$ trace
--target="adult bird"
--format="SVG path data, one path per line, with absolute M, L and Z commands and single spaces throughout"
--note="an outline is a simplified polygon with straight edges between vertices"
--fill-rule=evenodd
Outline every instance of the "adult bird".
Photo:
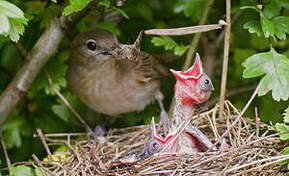
M 96 30 L 90 30 L 79 33 L 72 41 L 71 48 L 70 62 L 67 74 L 68 86 L 88 107 L 98 112 L 106 115 L 110 118 L 114 118 L 120 114 L 135 111 L 141 111 L 155 99 L 158 101 L 161 110 L 159 127 L 162 126 L 165 132 L 168 130 L 169 120 L 162 103 L 163 96 L 160 90 L 160 78 L 164 76 L 168 75 L 168 69 L 162 65 L 150 54 L 140 51 L 140 45 L 142 34 L 141 32 L 133 45 L 128 45 L 119 43 L 115 35 L 105 30 L 98 29 Z

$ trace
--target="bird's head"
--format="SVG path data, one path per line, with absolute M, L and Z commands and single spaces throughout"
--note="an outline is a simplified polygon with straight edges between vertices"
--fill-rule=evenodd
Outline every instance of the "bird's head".
M 73 58 L 77 58 L 80 62 L 80 63 L 84 62 L 88 62 L 91 63 L 97 61 L 102 61 L 111 58 L 112 53 L 115 49 L 119 47 L 119 44 L 117 39 L 115 35 L 114 35 L 110 32 L 101 29 L 97 29 L 95 30 L 89 30 L 81 32 L 78 34 L 76 36 L 73 40 L 71 46 L 71 57 Z
M 211 93 L 214 89 L 213 85 L 210 79 L 206 73 L 204 73 L 201 60 L 199 55 L 200 54 L 196 53 L 195 61 L 192 67 L 189 68 L 189 69 L 184 72 L 171 69 L 170 70 L 174 75 L 176 79 L 175 90 L 175 96 L 176 100 L 181 101 L 183 105 L 190 104 L 201 104 L 203 103 L 210 97 Z
M 81 32 L 73 39 L 71 46 L 71 58 L 77 60 L 80 64 L 85 63 L 89 63 L 86 65 L 90 65 L 98 61 L 105 61 L 109 59 L 113 58 L 117 60 L 136 60 L 137 55 L 140 51 L 140 46 L 142 31 L 139 35 L 136 41 L 131 45 L 124 45 L 119 43 L 115 35 L 108 31 L 100 29 L 96 29 L 94 30 L 89 30 Z

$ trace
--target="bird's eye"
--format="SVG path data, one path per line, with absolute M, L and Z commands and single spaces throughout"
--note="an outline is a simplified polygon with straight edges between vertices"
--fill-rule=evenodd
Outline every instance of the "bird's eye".
M 207 79 L 206 78 L 204 82 L 207 86 L 208 85 L 210 81 Z
M 158 147 L 158 145 L 155 141 L 152 145 L 153 149 L 157 149 Z
M 92 51 L 95 51 L 96 49 L 96 43 L 93 41 L 89 41 L 87 44 L 87 48 Z

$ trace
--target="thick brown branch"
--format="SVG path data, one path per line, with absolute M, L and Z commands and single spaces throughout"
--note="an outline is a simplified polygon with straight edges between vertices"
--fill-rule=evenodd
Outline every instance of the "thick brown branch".
M 72 14 L 68 16 L 58 16 L 53 19 L 50 24 L 43 33 L 40 37 L 37 42 L 34 46 L 29 54 L 29 60 L 26 60 L 6 89 L 3 93 L 0 98 L 0 126 L 4 123 L 8 116 L 13 110 L 18 103 L 23 97 L 28 90 L 35 78 L 48 60 L 52 56 L 57 52 L 60 44 L 68 29 L 72 27 L 77 21 L 87 14 L 90 10 L 92 5 L 90 4 L 83 10 L 77 13 Z

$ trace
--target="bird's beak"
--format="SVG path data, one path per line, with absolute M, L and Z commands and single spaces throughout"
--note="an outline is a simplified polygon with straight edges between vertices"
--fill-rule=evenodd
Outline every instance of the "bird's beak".
M 140 32 L 136 40 L 133 45 L 134 45 L 134 48 L 138 51 L 140 51 L 140 46 L 142 39 L 143 31 L 140 31 Z

